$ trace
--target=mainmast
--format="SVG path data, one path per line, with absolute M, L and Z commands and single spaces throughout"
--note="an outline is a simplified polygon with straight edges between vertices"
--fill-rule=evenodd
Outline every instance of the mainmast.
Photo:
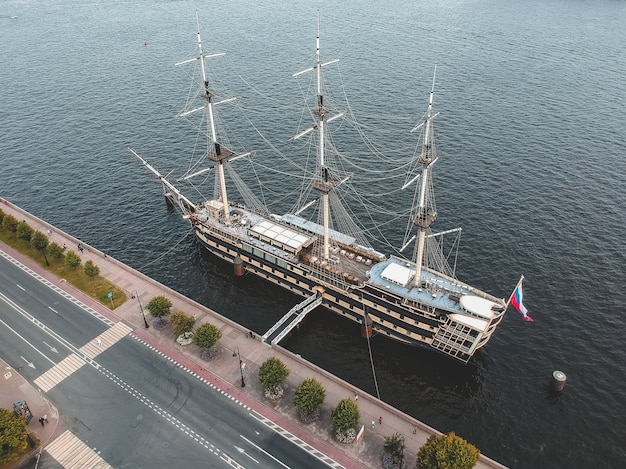
M 416 213 L 413 219 L 413 223 L 418 227 L 418 231 L 415 261 L 416 268 L 415 281 L 415 285 L 419 287 L 421 280 L 421 274 L 423 263 L 427 230 L 428 230 L 437 217 L 434 194 L 432 183 L 431 168 L 437 159 L 434 147 L 434 134 L 432 121 L 435 116 L 433 113 L 433 102 L 436 72 L 436 66 L 435 68 L 429 101 L 429 105 L 427 113 L 422 149 L 417 161 L 422 164 L 421 183 L 419 190 L 419 195 Z M 421 124 L 412 130 L 420 128 Z
M 338 61 L 336 59 L 326 63 L 321 63 L 320 46 L 320 23 L 318 14 L 318 24 L 316 42 L 316 61 L 315 66 L 293 75 L 296 76 L 314 70 L 316 71 L 316 108 L 312 113 L 315 117 L 316 121 L 316 125 L 298 134 L 294 139 L 298 138 L 316 129 L 318 132 L 318 179 L 313 183 L 313 187 L 321 193 L 323 228 L 323 248 L 322 255 L 324 259 L 328 260 L 330 249 L 330 217 L 329 194 L 333 189 L 343 182 L 335 178 L 333 178 L 327 165 L 325 155 L 325 144 L 326 124 L 337 118 L 342 116 L 343 112 L 326 119 L 327 110 L 324 105 L 324 101 L 322 91 L 322 68 Z

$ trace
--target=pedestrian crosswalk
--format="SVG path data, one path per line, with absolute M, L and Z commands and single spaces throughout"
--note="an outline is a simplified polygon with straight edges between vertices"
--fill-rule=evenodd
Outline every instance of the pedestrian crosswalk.
M 71 432 L 67 430 L 44 449 L 63 467 L 66 468 L 92 468 L 105 469 L 112 468 L 95 450 L 90 448 Z
M 75 354 L 71 354 L 53 367 L 33 381 L 45 392 L 47 392 L 66 378 L 83 366 L 87 361 Z M 79 349 L 86 358 L 94 358 L 130 333 L 132 328 L 121 322 L 120 321 Z
M 121 322 L 119 322 L 107 330 L 79 349 L 93 359 L 109 347 L 113 345 L 131 332 L 132 328 Z
M 47 392 L 81 367 L 86 363 L 73 353 L 63 360 L 36 379 L 33 382 L 45 392 Z

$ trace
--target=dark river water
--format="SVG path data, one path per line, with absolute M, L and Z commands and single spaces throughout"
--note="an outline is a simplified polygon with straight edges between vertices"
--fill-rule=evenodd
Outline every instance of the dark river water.
M 511 309 L 488 345 L 467 367 L 430 352 L 375 337 L 371 344 L 380 398 L 439 430 L 455 432 L 504 465 L 522 468 L 620 468 L 626 466 L 625 332 L 626 172 L 626 5 L 623 1 L 529 0 L 498 2 L 493 0 L 412 2 L 399 0 L 326 2 L 236 1 L 232 2 L 7 0 L 0 6 L 0 194 L 23 208 L 181 292 L 262 334 L 299 299 L 253 278 L 234 281 L 231 268 L 202 251 L 179 214 L 166 208 L 159 185 L 127 150 L 132 146 L 166 174 L 182 175 L 196 143 L 190 129 L 172 117 L 183 108 L 189 84 L 187 71 L 173 63 L 193 56 L 197 8 L 207 52 L 227 52 L 215 81 L 230 93 L 240 95 L 250 121 L 238 120 L 231 128 L 244 148 L 259 148 L 256 168 L 280 166 L 286 140 L 299 130 L 299 89 L 291 74 L 312 65 L 318 8 L 321 16 L 323 57 L 341 59 L 335 70 L 356 115 L 379 148 L 389 147 L 388 163 L 415 148 L 415 135 L 408 132 L 426 108 L 433 70 L 437 63 L 437 142 L 441 158 L 435 176 L 440 229 L 464 227 L 456 274 L 463 280 L 500 297 L 507 297 L 521 274 L 525 275 L 525 303 L 536 322 L 527 324 Z M 282 345 L 369 392 L 376 394 L 367 346 L 357 326 L 326 311 L 316 309 Z M 281 176 L 265 182 L 264 198 L 269 204 L 297 182 Z M 568 380 L 561 396 L 548 393 L 552 371 L 565 371 Z M 382 228 L 387 239 L 401 244 L 405 220 Z M 352 150 L 359 166 L 372 169 L 367 156 Z M 372 193 L 388 190 L 375 176 L 369 186 Z

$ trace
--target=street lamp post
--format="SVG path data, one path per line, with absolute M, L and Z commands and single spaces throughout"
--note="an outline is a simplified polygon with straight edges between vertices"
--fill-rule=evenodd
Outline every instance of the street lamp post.
M 245 382 L 243 373 L 243 369 L 244 365 L 241 359 L 239 351 L 239 349 L 237 346 L 236 351 L 233 351 L 233 357 L 238 357 L 239 362 L 239 366 L 241 377 L 241 387 L 245 387 Z
M 132 293 L 132 297 L 130 298 L 136 298 L 138 301 L 140 308 L 140 310 L 144 323 L 146 329 L 150 327 L 149 326 L 145 317 L 144 310 L 139 296 L 136 290 L 133 290 Z

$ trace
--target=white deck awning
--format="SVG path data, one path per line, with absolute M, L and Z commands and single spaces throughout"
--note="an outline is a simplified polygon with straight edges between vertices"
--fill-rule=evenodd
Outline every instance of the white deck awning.
M 496 312 L 492 309 L 495 305 L 499 307 L 501 306 L 494 302 L 487 299 L 472 295 L 462 295 L 459 302 L 464 309 L 472 313 L 487 319 L 491 319 L 495 316 Z
M 405 287 L 415 274 L 415 270 L 405 266 L 399 265 L 401 264 L 391 263 L 381 272 L 381 276 L 383 279 L 398 285 Z

